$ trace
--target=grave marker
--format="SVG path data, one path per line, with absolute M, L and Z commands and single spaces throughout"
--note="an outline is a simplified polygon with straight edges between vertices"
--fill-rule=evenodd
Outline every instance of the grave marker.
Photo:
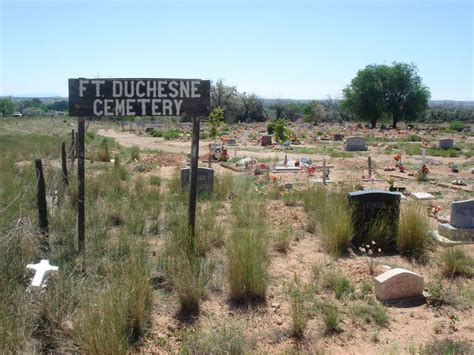
M 447 138 L 443 138 L 439 140 L 439 147 L 442 149 L 449 149 L 453 148 L 454 144 L 454 143 L 453 139 Z
M 322 173 L 322 180 L 323 184 L 327 184 L 325 183 L 330 180 L 329 176 L 330 172 L 330 169 L 334 168 L 334 166 L 330 166 L 326 165 L 326 161 L 324 158 L 323 163 L 323 165 L 321 166 L 315 166 L 315 168 L 321 169 Z
M 383 251 L 393 250 L 396 246 L 396 240 L 398 229 L 400 209 L 400 203 L 401 197 L 400 193 L 377 190 L 370 190 L 366 191 L 357 191 L 348 193 L 348 199 L 350 204 L 353 208 L 353 223 L 354 227 L 353 244 L 357 247 L 371 243 L 371 229 L 382 223 L 387 224 L 383 231 L 384 233 L 382 240 L 376 240 L 378 246 L 384 247 Z
M 372 163 L 370 155 L 368 158 L 368 174 L 369 180 L 372 176 Z
M 263 135 L 262 137 L 262 141 L 261 145 L 263 146 L 267 146 L 272 145 L 272 136 L 270 135 Z
M 366 151 L 367 149 L 366 143 L 364 139 L 365 138 L 353 136 L 352 137 L 348 137 L 346 140 L 345 149 L 347 151 Z
M 197 190 L 198 194 L 206 193 L 207 194 L 211 194 L 213 191 L 214 174 L 214 170 L 209 168 L 199 167 L 197 170 Z M 189 167 L 181 169 L 180 174 L 180 180 L 182 189 L 185 190 L 189 188 L 189 184 L 190 168 Z
M 451 225 L 457 228 L 474 228 L 474 199 L 469 200 L 456 201 L 451 204 L 451 218 L 450 216 Z
M 43 259 L 37 264 L 28 264 L 26 267 L 27 269 L 31 269 L 35 270 L 35 274 L 32 280 L 31 285 L 31 286 L 36 287 L 41 287 L 46 276 L 48 276 L 51 272 L 56 271 L 57 271 L 59 267 L 50 265 L 48 260 Z
M 394 268 L 383 273 L 375 278 L 375 294 L 377 298 L 383 301 L 398 300 L 406 298 L 417 297 L 423 296 L 424 281 L 422 276 L 408 270 L 400 268 Z
M 450 223 L 438 224 L 438 232 L 443 236 L 456 241 L 474 242 L 474 198 L 469 200 L 457 201 L 452 203 L 451 208 Z

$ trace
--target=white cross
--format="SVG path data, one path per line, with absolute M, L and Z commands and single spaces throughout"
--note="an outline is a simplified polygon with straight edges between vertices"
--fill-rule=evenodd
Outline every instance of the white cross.
M 426 149 L 424 148 L 422 148 L 422 168 L 425 164 L 425 159 Z
M 25 267 L 28 269 L 33 269 L 36 271 L 34 277 L 32 281 L 31 286 L 36 287 L 41 287 L 45 277 L 50 273 L 53 271 L 57 271 L 59 267 L 50 265 L 48 260 L 43 259 L 37 264 L 29 264 Z

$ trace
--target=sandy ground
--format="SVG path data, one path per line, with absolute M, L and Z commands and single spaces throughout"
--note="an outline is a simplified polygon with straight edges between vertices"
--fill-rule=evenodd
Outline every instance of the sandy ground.
M 324 334 L 322 318 L 317 315 L 309 321 L 304 341 L 298 343 L 288 335 L 291 325 L 291 307 L 286 291 L 287 283 L 296 273 L 303 282 L 311 282 L 313 265 L 323 263 L 326 268 L 339 268 L 359 288 L 364 281 L 373 281 L 366 257 L 353 255 L 333 262 L 323 250 L 319 236 L 306 232 L 306 216 L 301 206 L 287 206 L 281 201 L 271 201 L 267 207 L 269 222 L 273 233 L 277 233 L 283 226 L 291 226 L 292 242 L 287 255 L 272 251 L 267 302 L 253 309 L 245 310 L 232 308 L 227 299 L 227 288 L 222 267 L 215 272 L 210 292 L 202 304 L 200 317 L 192 324 L 181 323 L 176 317 L 177 302 L 173 294 L 159 289 L 155 291 L 152 329 L 141 351 L 148 352 L 166 352 L 179 350 L 182 339 L 182 330 L 190 327 L 208 329 L 233 322 L 243 324 L 247 337 L 254 340 L 256 352 L 280 353 L 297 350 L 312 352 L 324 350 L 334 354 L 351 354 L 406 353 L 410 346 L 419 346 L 435 339 L 450 338 L 474 343 L 474 329 L 472 305 L 464 308 L 447 306 L 437 309 L 426 304 L 407 308 L 387 307 L 390 323 L 383 328 L 372 324 L 361 324 L 349 316 L 347 309 L 351 303 L 343 304 L 342 332 L 329 336 Z M 331 176 L 334 181 L 349 181 L 361 184 L 365 187 L 387 189 L 386 178 L 392 173 L 383 171 L 383 166 L 394 163 L 390 155 L 378 154 L 378 147 L 370 147 L 376 181 L 362 181 L 362 175 L 367 175 L 367 157 L 337 158 L 315 154 L 287 153 L 290 160 L 306 156 L 318 162 L 325 158 L 335 167 Z M 455 175 L 450 173 L 448 166 L 449 160 L 459 164 L 467 163 L 465 158 L 432 158 L 441 162 L 439 166 L 431 166 L 433 182 L 418 183 L 413 177 L 396 178 L 397 185 L 406 187 L 409 192 L 422 191 L 432 193 L 436 196 L 435 200 L 425 202 L 426 206 L 442 205 L 444 214 L 449 214 L 449 205 L 454 200 L 472 197 L 472 193 L 439 186 L 434 182 L 447 181 L 460 176 L 468 182 L 468 189 L 472 186 L 472 175 L 465 171 Z M 118 143 L 126 147 L 138 146 L 142 149 L 160 150 L 167 156 L 166 163 L 148 173 L 168 177 L 178 168 L 183 166 L 186 154 L 190 152 L 190 142 L 164 141 L 160 139 L 111 130 L 100 129 L 100 135 L 116 139 Z M 378 273 L 383 271 L 381 265 L 401 266 L 421 274 L 427 282 L 432 282 L 438 271 L 433 263 L 425 265 L 414 263 L 400 256 L 384 256 L 376 258 Z M 258 159 L 283 159 L 283 151 L 276 152 L 262 146 L 236 147 L 236 155 L 241 157 L 248 156 Z M 292 173 L 288 174 L 276 174 L 279 181 L 306 184 L 309 178 L 307 173 Z M 448 283 L 454 289 L 464 287 L 472 292 L 474 281 L 459 279 Z M 403 159 L 405 164 L 419 166 L 422 157 L 416 156 Z M 214 249 L 211 256 L 222 263 L 224 255 L 223 249 Z M 217 176 L 226 172 L 238 173 L 214 164 Z M 201 142 L 200 152 L 207 152 L 207 142 Z M 474 245 L 463 247 L 474 255 Z M 152 246 L 157 253 L 162 245 L 158 243 Z M 226 215 L 230 203 L 226 203 L 222 214 Z M 323 299 L 328 296 L 323 293 L 315 296 Z M 234 148 L 230 149 L 230 156 L 234 156 Z M 432 226 L 436 227 L 436 221 L 431 219 Z

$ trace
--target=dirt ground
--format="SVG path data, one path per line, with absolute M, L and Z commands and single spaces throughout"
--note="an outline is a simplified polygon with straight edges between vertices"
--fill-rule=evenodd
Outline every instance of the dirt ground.
M 323 249 L 319 237 L 306 231 L 306 215 L 302 206 L 287 206 L 281 199 L 268 203 L 267 213 L 272 231 L 276 232 L 285 226 L 291 228 L 292 242 L 286 255 L 272 250 L 270 269 L 270 279 L 266 303 L 251 309 L 236 309 L 228 303 L 226 284 L 222 269 L 218 268 L 212 282 L 213 286 L 202 304 L 200 317 L 191 324 L 181 322 L 176 318 L 177 300 L 168 292 L 159 288 L 155 292 L 152 330 L 139 352 L 174 352 L 180 350 L 184 329 L 210 329 L 234 322 L 243 324 L 246 336 L 254 341 L 254 352 L 282 353 L 298 350 L 309 352 L 324 351 L 335 354 L 407 353 L 413 347 L 418 347 L 435 339 L 447 338 L 467 341 L 474 345 L 474 328 L 472 302 L 466 307 L 445 306 L 438 308 L 425 304 L 409 307 L 387 307 L 389 322 L 387 326 L 379 327 L 373 324 L 361 324 L 352 318 L 343 309 L 342 332 L 331 335 L 325 334 L 321 316 L 310 319 L 304 341 L 297 342 L 289 336 L 291 325 L 291 307 L 286 290 L 288 282 L 297 274 L 303 282 L 311 282 L 313 265 L 322 263 L 327 268 L 338 268 L 359 288 L 364 281 L 372 282 L 373 278 L 366 257 L 353 254 L 333 261 Z M 379 145 L 372 145 L 369 150 L 349 158 L 331 158 L 330 154 L 288 152 L 288 159 L 298 159 L 303 156 L 321 164 L 324 158 L 329 165 L 333 165 L 331 179 L 336 182 L 348 182 L 360 184 L 367 189 L 388 189 L 387 178 L 394 173 L 396 186 L 403 186 L 410 192 L 429 192 L 435 196 L 435 200 L 423 201 L 427 206 L 438 205 L 442 207 L 441 213 L 445 218 L 449 217 L 449 207 L 452 201 L 473 197 L 473 176 L 465 167 L 474 165 L 474 160 L 463 156 L 457 158 L 427 157 L 430 173 L 428 182 L 420 182 L 404 173 L 383 171 L 385 166 L 394 165 L 393 152 L 387 153 Z M 155 159 L 161 166 L 150 173 L 168 179 L 176 169 L 183 166 L 187 155 L 190 151 L 190 142 L 171 141 L 109 129 L 99 129 L 98 135 L 112 138 L 125 147 L 137 146 L 143 150 L 157 150 L 166 153 Z M 384 272 L 383 265 L 402 267 L 421 274 L 425 280 L 425 285 L 433 281 L 438 273 L 436 263 L 420 264 L 397 255 L 376 257 L 376 274 Z M 285 152 L 258 146 L 250 140 L 246 146 L 239 145 L 230 149 L 230 157 L 251 157 L 255 159 L 283 160 Z M 272 174 L 282 182 L 291 182 L 299 186 L 307 185 L 311 176 L 306 172 Z M 449 288 L 473 290 L 473 280 L 456 279 L 446 282 Z M 421 156 L 403 156 L 403 161 L 409 170 L 414 170 L 421 165 Z M 367 157 L 370 153 L 373 163 L 373 180 L 361 179 L 367 176 Z M 213 163 L 217 176 L 226 172 L 238 175 L 242 174 Z M 461 177 L 468 185 L 461 190 L 451 184 L 452 179 Z M 451 173 L 448 166 L 450 161 L 463 167 L 460 173 Z M 215 249 L 213 257 L 223 261 L 223 249 Z M 208 140 L 200 143 L 200 154 L 207 153 Z M 470 254 L 474 256 L 474 245 L 463 245 Z M 442 247 L 438 246 L 431 257 L 435 259 Z M 303 145 L 318 150 L 318 143 Z M 145 159 L 153 159 L 154 153 L 145 153 Z M 431 225 L 435 230 L 437 223 L 436 219 L 431 219 Z M 473 143 L 473 137 L 464 137 L 465 142 Z M 326 294 L 319 294 L 315 297 L 326 298 Z M 334 146 L 342 150 L 342 142 Z M 445 183 L 447 187 L 439 186 L 439 182 Z M 314 176 L 319 177 L 322 172 L 316 172 Z M 229 203 L 225 203 L 225 209 L 229 210 Z M 436 133 L 429 138 L 436 139 Z M 245 130 L 235 130 L 240 134 Z

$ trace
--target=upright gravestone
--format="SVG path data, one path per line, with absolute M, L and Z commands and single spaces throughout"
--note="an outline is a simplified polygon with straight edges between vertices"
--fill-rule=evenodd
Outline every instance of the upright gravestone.
M 262 141 L 261 145 L 264 146 L 272 145 L 272 136 L 270 135 L 263 135 L 262 137 Z
M 354 137 L 349 137 L 346 139 L 346 143 L 345 147 L 346 151 L 366 151 L 367 149 L 366 143 L 363 137 L 356 137 L 352 136 Z
M 396 239 L 398 230 L 400 209 L 400 193 L 377 190 L 371 190 L 367 191 L 360 191 L 350 192 L 348 195 L 349 202 L 353 209 L 353 213 L 352 218 L 354 229 L 352 242 L 356 247 L 360 247 L 366 244 L 372 245 L 372 241 L 376 241 L 375 248 L 381 248 L 385 251 L 393 250 L 396 246 Z
M 214 171 L 213 169 L 201 167 L 198 167 L 197 182 L 197 190 L 198 194 L 213 194 Z M 180 170 L 180 176 L 181 188 L 186 191 L 189 187 L 189 181 L 190 169 L 191 168 L 187 167 Z
M 444 138 L 439 140 L 439 148 L 444 149 L 449 149 L 453 148 L 454 144 L 453 139 L 448 138 Z
M 408 270 L 400 268 L 395 268 L 385 272 L 374 279 L 375 283 L 374 291 L 377 298 L 382 301 L 386 301 L 399 300 L 414 297 L 422 297 L 423 295 L 424 281 L 422 276 Z
M 469 200 L 457 201 L 452 203 L 451 208 L 450 223 L 446 223 L 438 225 L 438 231 L 441 235 L 453 240 L 460 241 L 474 241 L 474 199 Z

